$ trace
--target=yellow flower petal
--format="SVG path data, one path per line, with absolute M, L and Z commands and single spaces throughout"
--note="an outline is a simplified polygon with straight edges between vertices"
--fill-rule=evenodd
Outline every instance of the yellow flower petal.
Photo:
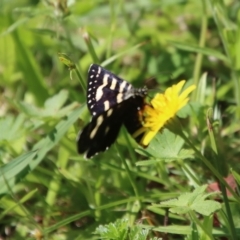
M 184 79 L 177 84 L 172 86 L 167 89 L 163 95 L 159 93 L 150 101 L 151 105 L 146 105 L 143 111 L 143 123 L 144 121 L 143 127 L 136 132 L 133 136 L 138 136 L 143 133 L 143 136 L 140 143 L 144 146 L 147 146 L 152 139 L 156 134 L 166 123 L 170 118 L 174 117 L 179 110 L 186 105 L 189 99 L 188 96 L 196 87 L 195 85 L 192 85 L 187 88 L 181 93 L 180 93 L 185 83 Z
M 142 139 L 140 143 L 141 145 L 146 146 L 148 145 L 151 140 L 156 134 L 157 133 L 153 131 L 150 131 L 146 132 L 146 133 Z

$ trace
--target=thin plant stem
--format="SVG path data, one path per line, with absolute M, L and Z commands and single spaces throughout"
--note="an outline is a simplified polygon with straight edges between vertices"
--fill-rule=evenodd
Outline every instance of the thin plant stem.
M 204 47 L 205 45 L 207 31 L 208 21 L 206 5 L 205 0 L 202 0 L 202 14 L 201 29 L 200 34 L 199 47 Z M 202 53 L 198 53 L 196 59 L 194 66 L 193 75 L 193 81 L 196 86 L 198 86 L 199 81 L 200 77 L 201 67 L 202 65 L 203 55 Z M 196 100 L 197 95 L 197 91 L 194 91 L 192 94 L 192 99 L 195 100 Z
M 236 234 L 233 219 L 231 211 L 229 204 L 229 200 L 228 199 L 225 185 L 220 180 L 220 186 L 223 197 L 224 203 L 225 203 L 226 211 L 228 219 L 229 226 L 231 233 L 233 239 L 236 239 Z M 218 160 L 219 159 L 218 154 L 219 156 L 217 146 L 215 139 L 213 128 L 212 124 L 211 123 L 209 118 L 207 116 L 207 122 L 208 130 L 210 138 L 210 141 L 212 149 L 216 155 Z M 216 164 L 216 169 L 217 167 L 218 172 L 220 172 L 219 165 L 220 164 Z
M 137 185 L 136 185 L 132 176 L 129 168 L 125 158 L 123 157 L 122 153 L 119 148 L 117 144 L 115 144 L 116 147 L 122 162 L 125 168 L 130 182 L 132 186 L 136 197 L 140 197 L 139 196 Z

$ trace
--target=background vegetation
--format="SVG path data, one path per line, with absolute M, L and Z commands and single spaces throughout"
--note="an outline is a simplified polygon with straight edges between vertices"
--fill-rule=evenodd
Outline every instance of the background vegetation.
M 171 1 L 167 0 L 91 0 L 75 1 L 1 0 L 0 5 L 0 162 L 0 239 L 158 239 L 240 239 L 240 199 L 238 194 L 239 168 L 240 66 L 240 3 L 236 0 Z M 191 103 L 180 112 L 181 122 L 172 132 L 166 129 L 157 135 L 148 148 L 142 149 L 122 130 L 116 143 L 108 151 L 88 160 L 77 154 L 75 141 L 77 133 L 89 119 L 85 98 L 86 90 L 87 69 L 92 62 L 98 63 L 127 80 L 137 87 L 145 85 L 160 92 L 183 79 L 187 79 L 187 84 L 197 84 L 197 89 L 192 95 Z M 70 76 L 68 68 L 59 59 L 58 53 L 65 53 L 77 67 L 78 71 L 72 70 Z M 206 192 L 210 191 L 221 191 L 214 194 Z

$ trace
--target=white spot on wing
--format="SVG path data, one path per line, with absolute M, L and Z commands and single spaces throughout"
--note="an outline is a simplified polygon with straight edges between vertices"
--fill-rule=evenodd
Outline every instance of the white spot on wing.
M 124 94 L 121 93 L 117 94 L 117 95 L 116 99 L 117 103 L 121 103 L 123 100 L 123 95 Z
M 133 88 L 131 84 L 130 84 L 125 81 L 123 81 L 120 86 L 119 89 L 119 93 L 123 93 L 122 94 L 118 94 L 117 97 L 117 103 L 119 103 L 123 101 L 124 100 L 128 99 L 133 96 L 134 96 Z
M 119 92 L 122 93 L 123 92 L 125 87 L 128 83 L 125 81 L 123 81 L 120 85 Z
M 106 101 L 104 101 L 103 105 L 104 103 L 104 110 L 107 111 L 110 107 L 110 103 L 107 99 Z
M 96 100 L 97 102 L 100 98 L 101 100 L 101 98 L 103 94 L 103 89 L 108 83 L 108 79 L 109 75 L 107 74 L 105 74 L 103 78 L 103 82 L 101 86 L 99 86 L 96 92 Z
M 107 111 L 107 115 L 108 117 L 111 116 L 111 115 L 113 111 L 113 109 L 110 109 Z
M 90 78 L 93 78 L 94 76 L 95 75 L 91 75 Z
M 112 80 L 111 84 L 110 89 L 115 90 L 116 89 L 117 81 L 115 78 L 112 78 Z
M 99 116 L 98 116 L 95 128 L 94 128 L 90 134 L 90 139 L 93 139 L 97 132 L 99 128 L 99 127 L 102 123 L 104 119 L 102 115 L 101 115 Z

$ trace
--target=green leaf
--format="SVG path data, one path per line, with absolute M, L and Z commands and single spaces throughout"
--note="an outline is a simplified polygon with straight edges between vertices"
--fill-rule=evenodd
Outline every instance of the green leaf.
M 220 209 L 221 209 L 221 204 L 215 201 L 211 200 L 204 200 L 206 201 L 200 200 L 202 201 L 195 201 L 192 205 L 192 209 L 201 214 L 205 216 L 208 216 L 213 213 Z
M 171 44 L 180 49 L 192 52 L 201 53 L 209 56 L 214 57 L 223 61 L 227 64 L 229 64 L 229 59 L 224 55 L 218 51 L 217 51 L 213 49 L 204 47 L 200 47 L 196 45 L 192 45 L 188 43 L 186 44 L 178 42 L 172 41 L 170 41 Z
M 33 198 L 33 197 L 38 191 L 38 189 L 33 189 L 33 190 L 29 192 L 19 200 L 13 199 L 7 195 L 0 200 L 0 205 L 5 208 L 5 211 L 2 211 L 0 215 L 0 218 L 3 218 L 3 216 L 9 213 L 12 214 L 16 214 L 20 216 L 28 217 L 29 215 L 29 211 L 28 213 L 27 209 L 22 209 L 24 208 L 20 205 L 22 204 Z
M 52 97 L 47 99 L 44 104 L 44 108 L 39 108 L 31 104 L 23 102 L 15 102 L 15 105 L 23 112 L 28 116 L 44 118 L 51 118 L 49 119 L 55 118 L 55 119 L 64 117 L 64 116 L 74 108 L 76 107 L 77 103 L 73 103 L 65 107 L 63 107 L 68 98 L 68 91 L 64 90 L 61 90 L 60 92 Z
M 180 136 L 176 135 L 168 130 L 169 129 L 164 129 L 162 132 L 157 134 L 150 144 L 146 151 L 151 155 L 156 158 L 164 159 L 165 160 L 170 161 L 178 159 L 182 159 L 180 155 L 179 155 L 181 150 L 184 143 L 184 141 Z
M 199 103 L 204 104 L 206 96 L 207 88 L 207 73 L 203 73 L 199 81 L 199 82 L 198 86 L 196 90 L 197 91 L 196 96 L 196 101 Z
M 30 50 L 25 41 L 21 40 L 26 36 L 22 32 L 17 29 L 17 30 L 13 31 L 12 34 L 15 45 L 16 55 L 17 53 L 18 58 L 19 68 L 21 69 L 23 76 L 23 78 L 26 84 L 33 95 L 35 99 L 36 103 L 38 103 L 38 105 L 42 105 L 49 95 L 46 85 L 38 64 L 37 64 L 32 52 Z M 14 20 L 11 21 L 14 22 Z
M 52 149 L 61 139 L 71 126 L 77 119 L 84 108 L 84 105 L 74 110 L 72 113 L 64 119 L 57 124 L 54 128 L 45 138 L 41 139 L 38 143 L 34 145 L 33 150 L 18 157 L 7 164 L 0 168 L 0 195 L 8 192 L 9 188 L 11 188 L 26 175 L 36 167 L 41 161 L 45 157 L 46 153 Z
M 0 191 L 0 195 L 9 192 L 10 189 L 21 179 L 31 170 L 30 166 L 30 162 L 36 157 L 37 153 L 37 151 L 36 150 L 24 154 L 14 159 L 0 168 L 0 187 L 1 185 Z
M 96 230 L 95 232 L 96 234 L 100 234 L 101 238 L 112 239 L 117 240 L 126 239 L 126 237 L 128 230 L 128 220 L 126 219 L 119 219 L 114 223 L 110 223 L 107 225 L 103 225 L 105 226 L 100 225 Z
M 144 45 L 145 45 L 145 42 L 138 44 L 132 47 L 117 54 L 112 56 L 103 62 L 102 63 L 101 65 L 104 67 L 111 63 L 117 59 L 125 55 L 131 53 L 129 52 L 134 51 Z
M 205 189 L 206 191 L 207 185 L 203 185 L 203 186 L 197 188 L 191 193 L 186 193 L 181 195 L 176 199 L 169 200 L 164 202 L 161 202 L 160 206 L 170 207 L 170 211 L 174 213 L 180 214 L 184 214 L 189 212 L 189 211 L 193 210 L 203 215 L 208 216 L 214 212 L 215 212 L 220 209 L 221 209 L 221 204 L 215 201 L 211 200 L 205 200 L 208 196 L 213 194 L 204 194 Z
M 148 235 L 149 231 L 148 229 L 143 229 L 139 226 L 133 226 L 135 227 L 131 228 L 131 230 L 129 234 L 129 239 L 135 239 L 142 240 L 146 240 Z
M 240 176 L 236 171 L 232 170 L 231 170 L 235 180 L 237 181 L 238 185 L 240 185 Z
M 191 233 L 191 226 L 172 225 L 168 226 L 162 226 L 154 227 L 151 225 L 152 226 L 142 225 L 142 228 L 149 229 L 153 231 L 157 231 L 166 233 L 177 234 L 187 235 Z
M 56 125 L 54 129 L 44 138 L 34 145 L 33 150 L 38 150 L 38 154 L 34 161 L 30 164 L 32 169 L 36 167 L 39 163 L 45 157 L 46 153 L 52 149 L 61 139 L 68 130 L 79 117 L 79 116 L 82 112 L 83 111 L 85 106 L 83 104 L 82 106 L 76 109 L 72 112 Z
M 24 114 L 20 114 L 16 117 L 12 117 L 14 116 L 9 115 L 4 118 L 0 119 L 0 141 L 5 140 L 12 141 L 10 140 L 15 140 L 22 135 L 23 131 L 23 126 L 25 119 L 26 118 L 22 115 Z

